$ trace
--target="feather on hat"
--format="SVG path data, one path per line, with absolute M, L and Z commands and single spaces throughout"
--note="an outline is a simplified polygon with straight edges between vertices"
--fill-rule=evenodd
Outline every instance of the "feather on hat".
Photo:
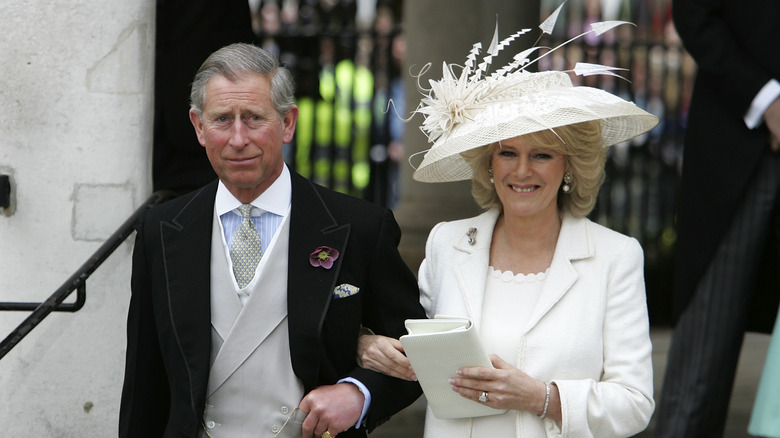
M 420 113 L 424 118 L 421 129 L 432 145 L 413 175 L 413 179 L 424 182 L 440 182 L 466 180 L 472 177 L 471 168 L 461 155 L 463 152 L 499 141 L 535 132 L 587 121 L 599 121 L 602 132 L 602 145 L 606 147 L 622 142 L 646 132 L 658 124 L 658 118 L 627 101 L 603 90 L 584 86 L 573 86 L 568 73 L 560 71 L 530 72 L 525 68 L 566 44 L 589 33 L 601 34 L 617 26 L 630 23 L 622 21 L 607 21 L 591 24 L 590 30 L 552 49 L 533 60 L 528 58 L 541 47 L 532 47 L 517 54 L 509 64 L 488 75 L 488 70 L 494 57 L 518 37 L 530 31 L 524 28 L 499 42 L 497 26 L 490 46 L 481 62 L 474 68 L 482 47 L 480 43 L 474 44 L 463 66 L 443 64 L 442 79 L 429 81 L 431 89 L 420 89 L 423 97 L 413 114 Z M 578 62 L 573 69 L 574 74 L 585 76 L 600 74 L 619 76 L 613 71 L 622 69 Z M 562 5 L 539 26 L 543 33 L 551 34 Z M 416 77 L 424 75 L 431 67 L 428 63 Z M 455 74 L 454 67 L 462 68 L 459 76 Z

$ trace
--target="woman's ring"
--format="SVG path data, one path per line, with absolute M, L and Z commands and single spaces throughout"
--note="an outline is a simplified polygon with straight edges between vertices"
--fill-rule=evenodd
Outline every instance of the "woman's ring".
M 488 402 L 488 392 L 484 391 L 483 391 L 479 397 L 478 399 L 479 401 L 484 403 Z
M 327 430 L 322 434 L 322 438 L 333 438 L 333 435 Z

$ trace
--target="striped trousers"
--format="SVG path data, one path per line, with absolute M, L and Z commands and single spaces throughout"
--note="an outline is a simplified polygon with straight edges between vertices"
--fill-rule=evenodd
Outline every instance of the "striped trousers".
M 780 158 L 777 154 L 767 153 L 747 189 L 741 205 L 738 209 L 729 230 L 723 238 L 711 263 L 700 281 L 686 310 L 681 314 L 673 332 L 663 384 L 656 416 L 655 436 L 672 438 L 719 437 L 723 435 L 737 365 L 741 348 L 762 251 L 770 234 L 778 232 L 778 220 L 775 216 L 780 188 Z M 707 188 L 704 180 L 702 190 Z

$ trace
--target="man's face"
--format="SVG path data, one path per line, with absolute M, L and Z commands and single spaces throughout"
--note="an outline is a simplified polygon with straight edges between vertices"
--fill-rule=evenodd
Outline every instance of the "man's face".
M 205 148 L 209 160 L 216 173 L 231 193 L 243 203 L 249 203 L 267 189 L 281 173 L 283 166 L 282 145 L 292 140 L 299 110 L 294 105 L 282 119 L 272 105 L 270 79 L 258 74 L 250 74 L 233 82 L 221 76 L 215 76 L 207 83 L 203 110 L 201 118 L 191 109 L 190 117 L 201 145 Z

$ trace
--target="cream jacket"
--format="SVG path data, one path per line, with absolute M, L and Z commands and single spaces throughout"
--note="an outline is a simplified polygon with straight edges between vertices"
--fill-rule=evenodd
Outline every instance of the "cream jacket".
M 537 423 L 543 421 L 546 436 L 585 437 L 629 437 L 645 429 L 654 409 L 651 351 L 643 269 L 643 251 L 637 241 L 585 219 L 565 217 L 540 299 L 522 335 L 521 349 L 514 358 L 503 358 L 536 379 L 554 382 L 560 390 L 563 417 L 561 423 L 547 419 L 542 421 L 532 412 L 518 412 L 516 436 L 532 436 L 531 430 L 542 430 Z M 431 232 L 426 245 L 426 257 L 419 270 L 421 301 L 429 317 L 436 315 L 469 316 L 475 323 L 477 328 L 481 327 L 483 297 L 488 269 L 492 234 L 499 212 L 493 209 L 473 218 L 437 224 Z M 425 437 L 470 437 L 470 420 L 440 420 L 427 412 Z

